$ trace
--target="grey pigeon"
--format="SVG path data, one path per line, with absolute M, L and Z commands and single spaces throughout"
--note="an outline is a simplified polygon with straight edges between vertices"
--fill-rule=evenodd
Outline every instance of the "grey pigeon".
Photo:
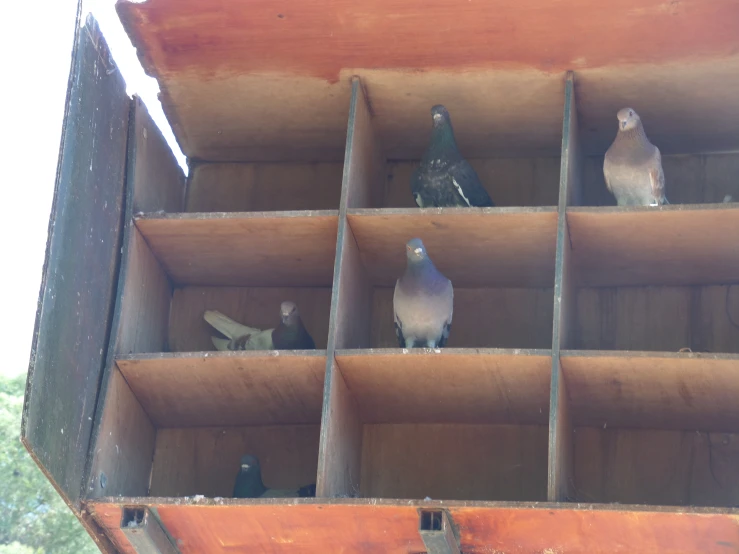
M 606 152 L 603 169 L 607 188 L 615 197 L 619 206 L 656 206 L 669 204 L 665 196 L 665 182 L 659 149 L 650 142 L 646 135 L 639 115 L 632 108 L 622 108 L 617 115 L 619 126 L 615 140 Z
M 261 469 L 258 459 L 252 455 L 246 455 L 241 458 L 241 466 L 236 478 L 233 493 L 233 498 L 274 498 L 297 497 L 315 497 L 315 484 L 307 485 L 298 489 L 271 489 L 266 487 L 262 480 Z
M 246 326 L 234 321 L 218 311 L 211 310 L 204 312 L 204 319 L 217 330 L 228 338 L 211 337 L 217 350 L 225 351 L 248 350 L 310 350 L 315 349 L 314 341 L 304 326 L 295 302 L 286 301 L 281 303 L 281 322 L 275 329 L 262 330 Z
M 425 347 L 432 348 L 440 348 L 445 346 L 449 335 L 453 311 L 453 289 L 451 281 L 438 271 L 429 257 L 422 241 L 417 238 L 409 241 L 406 246 L 407 262 L 405 273 L 396 283 L 393 300 L 395 325 L 398 341 L 401 348 Z
M 420 165 L 414 172 L 411 178 L 411 190 L 416 203 L 420 208 L 435 207 L 491 207 L 495 205 L 480 181 L 474 169 L 461 155 L 457 146 L 449 114 L 444 106 L 437 105 L 432 108 L 432 134 L 430 143 L 421 161 Z

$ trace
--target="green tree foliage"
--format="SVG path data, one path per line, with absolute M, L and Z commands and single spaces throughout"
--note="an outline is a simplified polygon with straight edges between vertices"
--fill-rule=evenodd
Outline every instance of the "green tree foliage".
M 93 554 L 99 551 L 74 516 L 32 460 L 19 440 L 21 416 L 25 383 L 25 375 L 10 379 L 0 376 L 0 554 Z

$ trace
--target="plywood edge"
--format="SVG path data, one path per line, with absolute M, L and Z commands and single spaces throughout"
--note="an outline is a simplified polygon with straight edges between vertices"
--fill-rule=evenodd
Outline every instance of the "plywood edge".
M 512 207 L 491 207 L 481 208 L 477 207 L 459 208 L 446 207 L 442 208 L 358 208 L 347 210 L 348 218 L 357 217 L 389 216 L 394 217 L 421 216 L 465 216 L 498 215 L 502 216 L 509 215 L 526 215 L 557 214 L 557 206 L 516 206 Z
M 660 513 L 682 515 L 712 515 L 721 514 L 734 517 L 739 526 L 739 508 L 652 505 L 546 502 L 473 501 L 457 500 L 429 500 L 370 498 L 303 498 L 257 499 L 211 498 L 200 496 L 191 497 L 105 497 L 85 502 L 88 511 L 93 514 L 107 507 L 145 506 L 149 507 L 170 506 L 205 507 L 210 508 L 273 506 L 342 506 L 347 508 L 382 507 L 444 508 L 455 509 L 474 508 L 510 510 L 531 510 L 570 512 L 597 511 L 627 513 L 631 512 L 644 513 Z
M 339 210 L 293 210 L 290 211 L 233 212 L 186 212 L 168 213 L 158 212 L 138 213 L 134 215 L 134 221 L 137 225 L 141 224 L 145 225 L 151 221 L 190 221 L 245 220 L 282 219 L 317 218 L 338 218 Z
M 651 359 L 696 360 L 704 360 L 735 361 L 739 362 L 739 354 L 723 353 L 679 352 L 634 351 L 604 350 L 562 350 L 560 354 L 563 365 L 566 365 L 568 359 L 605 358 L 621 359 L 626 360 L 630 358 Z
M 739 212 L 739 203 L 702 203 L 700 204 L 672 204 L 660 206 L 574 206 L 566 208 L 568 214 L 614 215 L 650 214 L 681 212 L 710 211 L 714 210 Z
M 293 358 L 319 358 L 326 357 L 327 350 L 271 350 L 267 351 L 236 351 L 232 352 L 218 351 L 163 353 L 146 353 L 117 356 L 115 360 L 118 365 L 125 365 L 131 362 L 191 360 L 211 358 L 225 358 L 251 360 L 258 360 L 268 358 L 282 357 Z
M 391 355 L 406 356 L 420 356 L 431 355 L 454 356 L 519 356 L 542 357 L 551 357 L 551 350 L 545 349 L 516 349 L 494 348 L 453 348 L 433 349 L 421 348 L 415 349 L 387 348 L 372 348 L 368 349 L 344 349 L 335 351 L 335 357 L 338 359 L 342 357 L 387 356 Z

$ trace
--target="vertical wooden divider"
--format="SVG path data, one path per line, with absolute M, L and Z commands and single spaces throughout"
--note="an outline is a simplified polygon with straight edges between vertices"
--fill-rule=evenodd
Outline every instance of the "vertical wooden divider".
M 572 439 L 573 429 L 571 421 L 567 388 L 560 361 L 560 351 L 572 345 L 571 335 L 576 307 L 576 293 L 574 285 L 574 271 L 572 265 L 571 246 L 566 214 L 567 207 L 579 204 L 580 200 L 582 165 L 582 156 L 580 148 L 574 73 L 568 72 L 565 81 L 565 93 L 558 215 L 553 320 L 552 366 L 550 400 L 548 478 L 548 501 L 559 502 L 575 497 L 569 492 L 572 485 Z
M 84 497 L 88 499 L 106 496 L 147 496 L 156 431 L 115 364 L 116 356 L 136 352 L 162 352 L 167 350 L 167 336 L 172 284 L 133 221 L 134 214 L 140 211 L 180 211 L 184 205 L 185 177 L 161 133 L 140 98 L 135 97 L 129 120 L 126 179 L 123 248 L 110 339 L 95 413 L 91 443 L 86 465 Z
M 320 438 L 317 483 L 317 497 L 357 496 L 359 489 L 362 442 L 362 424 L 356 401 L 347 386 L 334 357 L 336 349 L 369 348 L 370 341 L 371 286 L 361 260 L 359 250 L 347 217 L 347 209 L 373 206 L 381 189 L 384 163 L 373 127 L 371 110 L 364 90 L 358 77 L 353 77 L 350 110 L 343 173 L 327 352 L 327 359 Z

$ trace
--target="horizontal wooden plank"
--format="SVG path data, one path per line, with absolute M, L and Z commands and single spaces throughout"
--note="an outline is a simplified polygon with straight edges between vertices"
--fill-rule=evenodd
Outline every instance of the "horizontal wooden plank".
M 326 211 L 215 213 L 143 214 L 135 218 L 136 225 L 173 281 L 178 285 L 263 286 L 331 286 L 338 221 L 338 211 Z
M 511 3 L 442 2 L 378 0 L 368 5 L 343 2 L 285 0 L 278 6 L 268 0 L 231 1 L 226 5 L 188 0 L 118 1 L 118 12 L 149 73 L 159 78 L 164 106 L 185 154 L 205 160 L 301 159 L 342 158 L 352 75 L 360 75 L 369 95 L 378 132 L 391 158 L 418 159 L 430 125 L 428 109 L 437 102 L 447 105 L 453 115 L 466 156 L 485 157 L 496 151 L 517 149 L 560 152 L 564 72 L 578 71 L 579 111 L 586 147 L 602 153 L 616 134 L 616 112 L 630 100 L 647 123 L 647 131 L 663 152 L 736 148 L 739 131 L 739 57 L 736 53 L 739 8 L 733 0 L 666 3 L 662 0 L 613 0 L 608 11 L 584 0 L 570 0 L 553 5 L 540 0 Z M 408 37 L 402 48 L 386 37 Z M 441 30 L 445 37 L 442 48 L 437 41 Z
M 583 554 L 598 552 L 629 554 L 636 552 L 647 554 L 721 554 L 739 549 L 739 517 L 734 512 L 718 511 L 641 509 L 632 512 L 630 506 L 607 507 L 594 505 L 523 504 L 392 501 L 372 500 L 255 501 L 185 502 L 181 499 L 123 498 L 87 504 L 96 520 L 116 538 L 120 537 L 119 526 L 122 506 L 140 504 L 155 507 L 168 530 L 177 540 L 182 554 L 209 552 L 216 554 L 244 550 L 269 553 L 379 552 L 397 554 L 424 552 L 425 548 L 418 533 L 419 507 L 447 510 L 459 532 L 462 552 L 474 554 L 504 553 L 509 554 L 529 554 L 536 552 Z
M 336 358 L 347 385 L 355 397 L 364 423 L 495 423 L 546 424 L 548 420 L 551 352 L 544 350 L 468 349 L 441 349 L 437 351 L 422 349 L 374 349 L 370 350 L 340 350 L 336 352 Z
M 365 267 L 378 285 L 393 286 L 405 269 L 405 243 L 412 238 L 421 238 L 437 268 L 451 280 L 455 286 L 510 287 L 549 287 L 553 286 L 557 215 L 555 207 L 531 208 L 358 209 L 349 211 L 348 219 L 357 241 Z
M 204 352 L 169 354 L 143 354 L 118 358 L 115 362 L 155 427 L 172 427 L 320 423 L 326 358 L 326 351 L 269 351 L 265 352 Z
M 567 385 L 574 424 L 582 426 L 634 427 L 667 429 L 739 432 L 739 405 L 736 400 L 739 395 L 739 354 L 721 354 L 583 351 L 582 351 L 563 351 L 561 361 Z
M 739 211 L 738 204 L 701 204 L 695 205 L 671 205 L 660 207 L 584 207 L 567 209 L 567 218 L 579 286 L 659 285 L 725 284 L 739 281 Z

